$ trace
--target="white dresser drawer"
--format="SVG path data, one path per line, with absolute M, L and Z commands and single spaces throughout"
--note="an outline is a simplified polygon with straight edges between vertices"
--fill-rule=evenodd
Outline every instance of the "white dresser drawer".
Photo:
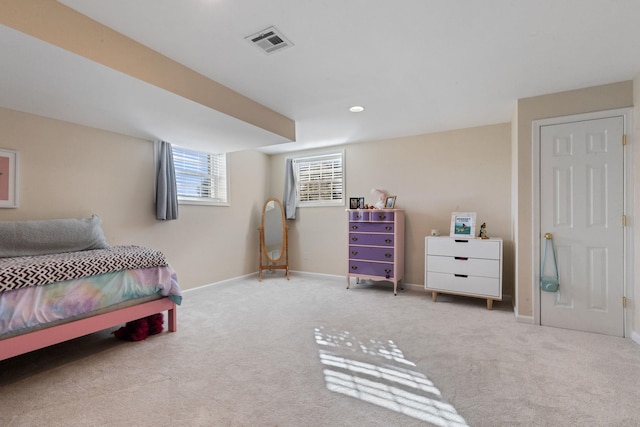
M 431 290 L 462 294 L 471 296 L 490 297 L 495 297 L 501 300 L 500 282 L 499 278 L 478 277 L 476 276 L 461 277 L 448 273 L 428 272 L 426 278 L 426 288 Z
M 473 258 L 461 257 L 441 256 L 427 255 L 427 271 L 432 272 L 459 274 L 495 278 L 500 278 L 500 263 L 499 259 L 493 259 Z
M 456 239 L 448 237 L 440 237 L 438 238 L 426 238 L 427 244 L 426 251 L 428 255 L 436 255 L 493 259 L 500 259 L 500 241 L 484 240 L 471 239 L 467 240 L 463 239 Z

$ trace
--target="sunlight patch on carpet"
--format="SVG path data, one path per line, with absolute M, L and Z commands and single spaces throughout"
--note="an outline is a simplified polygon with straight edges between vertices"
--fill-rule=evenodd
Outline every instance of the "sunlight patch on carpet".
M 382 341 L 377 339 L 361 340 L 346 331 L 327 330 L 323 327 L 315 328 L 315 339 L 318 346 L 320 361 L 325 368 L 323 372 L 328 390 L 365 401 L 396 412 L 443 427 L 468 427 L 466 422 L 449 403 L 442 401 L 442 393 L 423 373 L 406 367 L 415 367 L 416 364 L 405 358 L 403 353 L 392 340 Z

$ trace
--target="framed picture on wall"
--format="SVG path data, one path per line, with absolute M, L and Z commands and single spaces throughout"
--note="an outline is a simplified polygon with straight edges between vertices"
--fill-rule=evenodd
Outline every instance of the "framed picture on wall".
M 0 149 L 0 208 L 17 208 L 18 204 L 18 152 L 4 149 Z
M 474 238 L 475 234 L 476 224 L 476 212 L 453 212 L 451 218 L 450 237 Z

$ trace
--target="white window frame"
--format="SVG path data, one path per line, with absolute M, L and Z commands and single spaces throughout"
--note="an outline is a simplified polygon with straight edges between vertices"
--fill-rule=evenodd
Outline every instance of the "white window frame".
M 217 154 L 173 144 L 174 157 L 174 167 L 176 175 L 176 181 L 179 182 L 179 176 L 184 173 L 178 167 L 179 161 L 176 161 L 175 151 L 186 150 L 198 153 L 202 155 L 206 155 L 209 161 L 210 173 L 202 176 L 208 177 L 211 181 L 213 186 L 219 186 L 219 192 L 221 187 L 224 192 L 224 197 L 203 197 L 180 194 L 180 187 L 178 184 L 178 204 L 188 205 L 230 206 L 229 183 L 229 174 L 228 159 L 226 153 L 219 153 Z M 215 167 L 218 162 L 222 162 L 222 167 Z M 223 177 L 224 182 L 220 183 L 220 177 Z M 212 189 L 214 193 L 216 189 Z
M 345 169 L 345 155 L 344 150 L 322 153 L 292 158 L 293 165 L 297 190 L 297 207 L 316 207 L 339 206 L 344 206 L 346 190 L 345 178 L 346 174 Z M 341 175 L 339 179 L 331 180 L 332 184 L 339 181 L 341 186 L 341 199 L 302 200 L 304 193 L 302 186 L 307 182 L 301 174 L 300 169 L 301 164 L 306 164 L 325 161 L 335 160 L 340 159 Z

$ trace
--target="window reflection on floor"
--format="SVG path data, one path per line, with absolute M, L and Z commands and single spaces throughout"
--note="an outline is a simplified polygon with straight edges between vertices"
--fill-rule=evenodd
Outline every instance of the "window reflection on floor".
M 392 340 L 383 341 L 375 339 L 361 340 L 346 331 L 327 330 L 323 327 L 315 328 L 315 338 L 319 348 L 320 361 L 325 368 L 323 371 L 327 389 L 355 398 L 443 427 L 462 427 L 467 425 L 463 417 L 459 415 L 453 406 L 443 401 L 441 393 L 424 374 L 414 369 L 417 365 L 406 358 Z

